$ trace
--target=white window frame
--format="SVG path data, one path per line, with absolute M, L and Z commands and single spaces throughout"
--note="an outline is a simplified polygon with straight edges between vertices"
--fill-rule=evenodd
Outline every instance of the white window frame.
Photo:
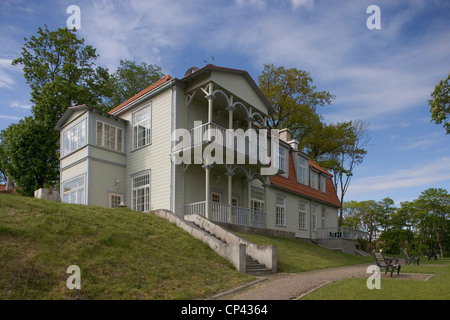
M 312 189 L 319 190 L 319 175 L 318 173 L 311 170 L 310 172 L 311 178 L 310 176 L 311 185 L 310 185 Z
M 116 208 L 120 206 L 120 203 L 123 203 L 124 201 L 124 195 L 119 193 L 108 192 L 108 204 L 110 208 Z M 113 197 L 120 198 L 119 203 L 118 202 L 116 207 L 114 204 L 115 204 L 113 201 Z
M 140 109 L 132 114 L 132 118 L 133 128 L 132 130 L 133 150 L 136 150 L 152 144 L 152 104 L 150 104 Z M 143 137 L 139 137 L 139 133 L 145 132 L 144 133 Z M 139 128 L 141 127 L 144 128 L 143 130 Z
M 297 162 L 297 179 L 299 183 L 306 185 L 308 185 L 308 172 L 309 167 L 308 160 L 300 156 L 299 155 Z
M 100 146 L 106 148 L 106 149 L 121 152 L 123 152 L 124 130 L 121 128 L 99 120 L 97 120 L 96 123 L 96 142 L 97 146 Z M 113 128 L 114 133 L 112 134 L 113 138 L 113 145 L 112 147 L 108 146 L 106 136 L 106 126 Z M 101 126 L 101 132 L 99 132 L 99 123 Z M 119 131 L 120 133 L 120 138 L 119 135 Z
M 286 177 L 288 176 L 287 162 L 287 158 L 288 150 L 280 145 L 279 147 L 278 158 L 278 168 L 284 172 L 280 175 Z
M 322 207 L 321 210 L 321 228 L 325 228 L 326 226 L 326 221 L 327 211 L 326 207 Z
M 74 204 L 86 204 L 86 174 L 84 173 L 82 174 L 67 180 L 62 183 L 63 202 L 65 203 Z M 82 184 L 79 185 L 66 191 L 67 184 L 73 183 L 74 181 L 81 179 L 82 179 Z M 71 201 L 74 199 L 76 201 Z
M 144 212 L 149 212 L 151 208 L 151 200 L 150 196 L 151 188 L 151 174 L 150 170 L 131 176 L 131 192 L 132 210 Z M 144 184 L 138 184 L 138 179 L 143 179 Z M 142 203 L 137 201 L 142 198 L 144 200 Z M 149 176 L 146 178 L 144 177 Z
M 318 205 L 314 204 L 312 206 L 312 227 L 313 231 L 317 231 L 317 217 Z
M 322 174 L 321 173 L 319 180 L 320 178 L 320 188 L 321 192 L 326 193 L 326 180 L 327 178 Z
M 274 223 L 278 226 L 286 226 L 286 197 L 282 195 L 276 195 L 275 205 L 276 219 L 276 223 Z
M 264 190 L 260 189 L 261 188 L 252 187 L 251 192 L 251 209 L 260 212 L 265 212 L 265 197 Z
M 86 119 L 83 119 L 66 130 L 63 131 L 62 136 L 62 147 L 61 149 L 63 157 L 68 155 L 84 147 L 87 143 L 87 130 Z
M 308 204 L 306 201 L 300 200 L 299 201 L 299 222 L 298 226 L 299 230 L 308 230 Z

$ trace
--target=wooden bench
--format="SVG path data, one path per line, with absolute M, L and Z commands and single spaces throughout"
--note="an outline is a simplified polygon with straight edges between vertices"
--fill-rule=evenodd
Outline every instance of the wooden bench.
M 399 274 L 401 267 L 400 263 L 399 265 L 398 263 L 398 259 L 394 258 L 386 257 L 380 252 L 376 252 L 372 251 L 372 255 L 374 256 L 376 263 L 380 270 L 385 270 L 386 275 L 389 271 L 392 278 L 394 271 L 397 271 L 397 274 Z
M 403 252 L 405 259 L 405 265 L 410 264 L 411 264 L 412 261 L 414 265 L 415 263 L 416 265 L 416 261 L 418 266 L 419 262 L 419 258 L 416 256 L 410 256 L 406 250 L 404 248 Z

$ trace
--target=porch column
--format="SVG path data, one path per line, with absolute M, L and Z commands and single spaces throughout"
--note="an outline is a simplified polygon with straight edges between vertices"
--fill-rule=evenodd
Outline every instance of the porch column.
M 249 211 L 248 218 L 248 226 L 252 226 L 251 219 L 252 212 L 251 199 L 251 188 L 253 179 L 249 178 L 248 177 L 245 181 L 247 182 L 247 189 L 248 187 L 247 193 L 248 191 L 247 200 L 247 207 Z
M 231 172 L 227 172 L 226 174 L 228 179 L 228 186 L 227 184 L 228 190 L 228 223 L 232 224 L 232 176 L 235 174 Z
M 206 97 L 208 100 L 208 128 L 207 126 L 208 132 L 208 140 L 209 142 L 212 138 L 212 134 L 211 129 L 212 129 L 211 124 L 213 121 L 213 98 L 214 98 L 212 94 L 213 92 L 213 84 L 211 81 L 208 86 L 209 86 L 209 93 L 207 97 Z
M 205 202 L 206 200 L 205 207 L 205 216 L 208 220 L 210 216 L 211 191 L 210 193 L 210 171 L 213 166 L 211 164 L 207 164 L 207 165 L 202 166 L 205 170 Z

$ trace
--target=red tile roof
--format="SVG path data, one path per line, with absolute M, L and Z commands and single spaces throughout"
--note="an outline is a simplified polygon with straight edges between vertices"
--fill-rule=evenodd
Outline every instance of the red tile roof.
M 0 193 L 12 193 L 15 191 L 7 191 L 6 189 L 6 185 L 4 184 L 0 184 Z
M 324 169 L 317 164 L 310 160 L 309 165 L 329 175 L 326 179 L 326 193 L 321 192 L 320 190 L 316 190 L 306 185 L 297 182 L 297 177 L 293 159 L 291 151 L 289 154 L 289 173 L 288 178 L 278 175 L 270 177 L 272 184 L 281 188 L 291 191 L 309 198 L 318 200 L 336 207 L 341 207 L 341 204 L 337 196 L 335 188 L 330 174 Z
M 109 114 L 113 114 L 115 113 L 130 103 L 134 101 L 140 97 L 154 90 L 172 79 L 171 75 L 166 75 L 166 76 L 155 82 L 148 87 L 138 93 L 132 97 L 108 112 Z

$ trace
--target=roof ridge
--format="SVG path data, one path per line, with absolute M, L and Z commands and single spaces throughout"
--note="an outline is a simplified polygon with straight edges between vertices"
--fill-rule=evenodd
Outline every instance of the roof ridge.
M 116 107 L 109 111 L 108 114 L 112 114 L 115 113 L 130 103 L 134 101 L 140 97 L 150 92 L 159 87 L 165 83 L 171 80 L 173 78 L 169 75 L 166 75 L 146 88 L 142 90 L 130 98 L 120 104 Z

